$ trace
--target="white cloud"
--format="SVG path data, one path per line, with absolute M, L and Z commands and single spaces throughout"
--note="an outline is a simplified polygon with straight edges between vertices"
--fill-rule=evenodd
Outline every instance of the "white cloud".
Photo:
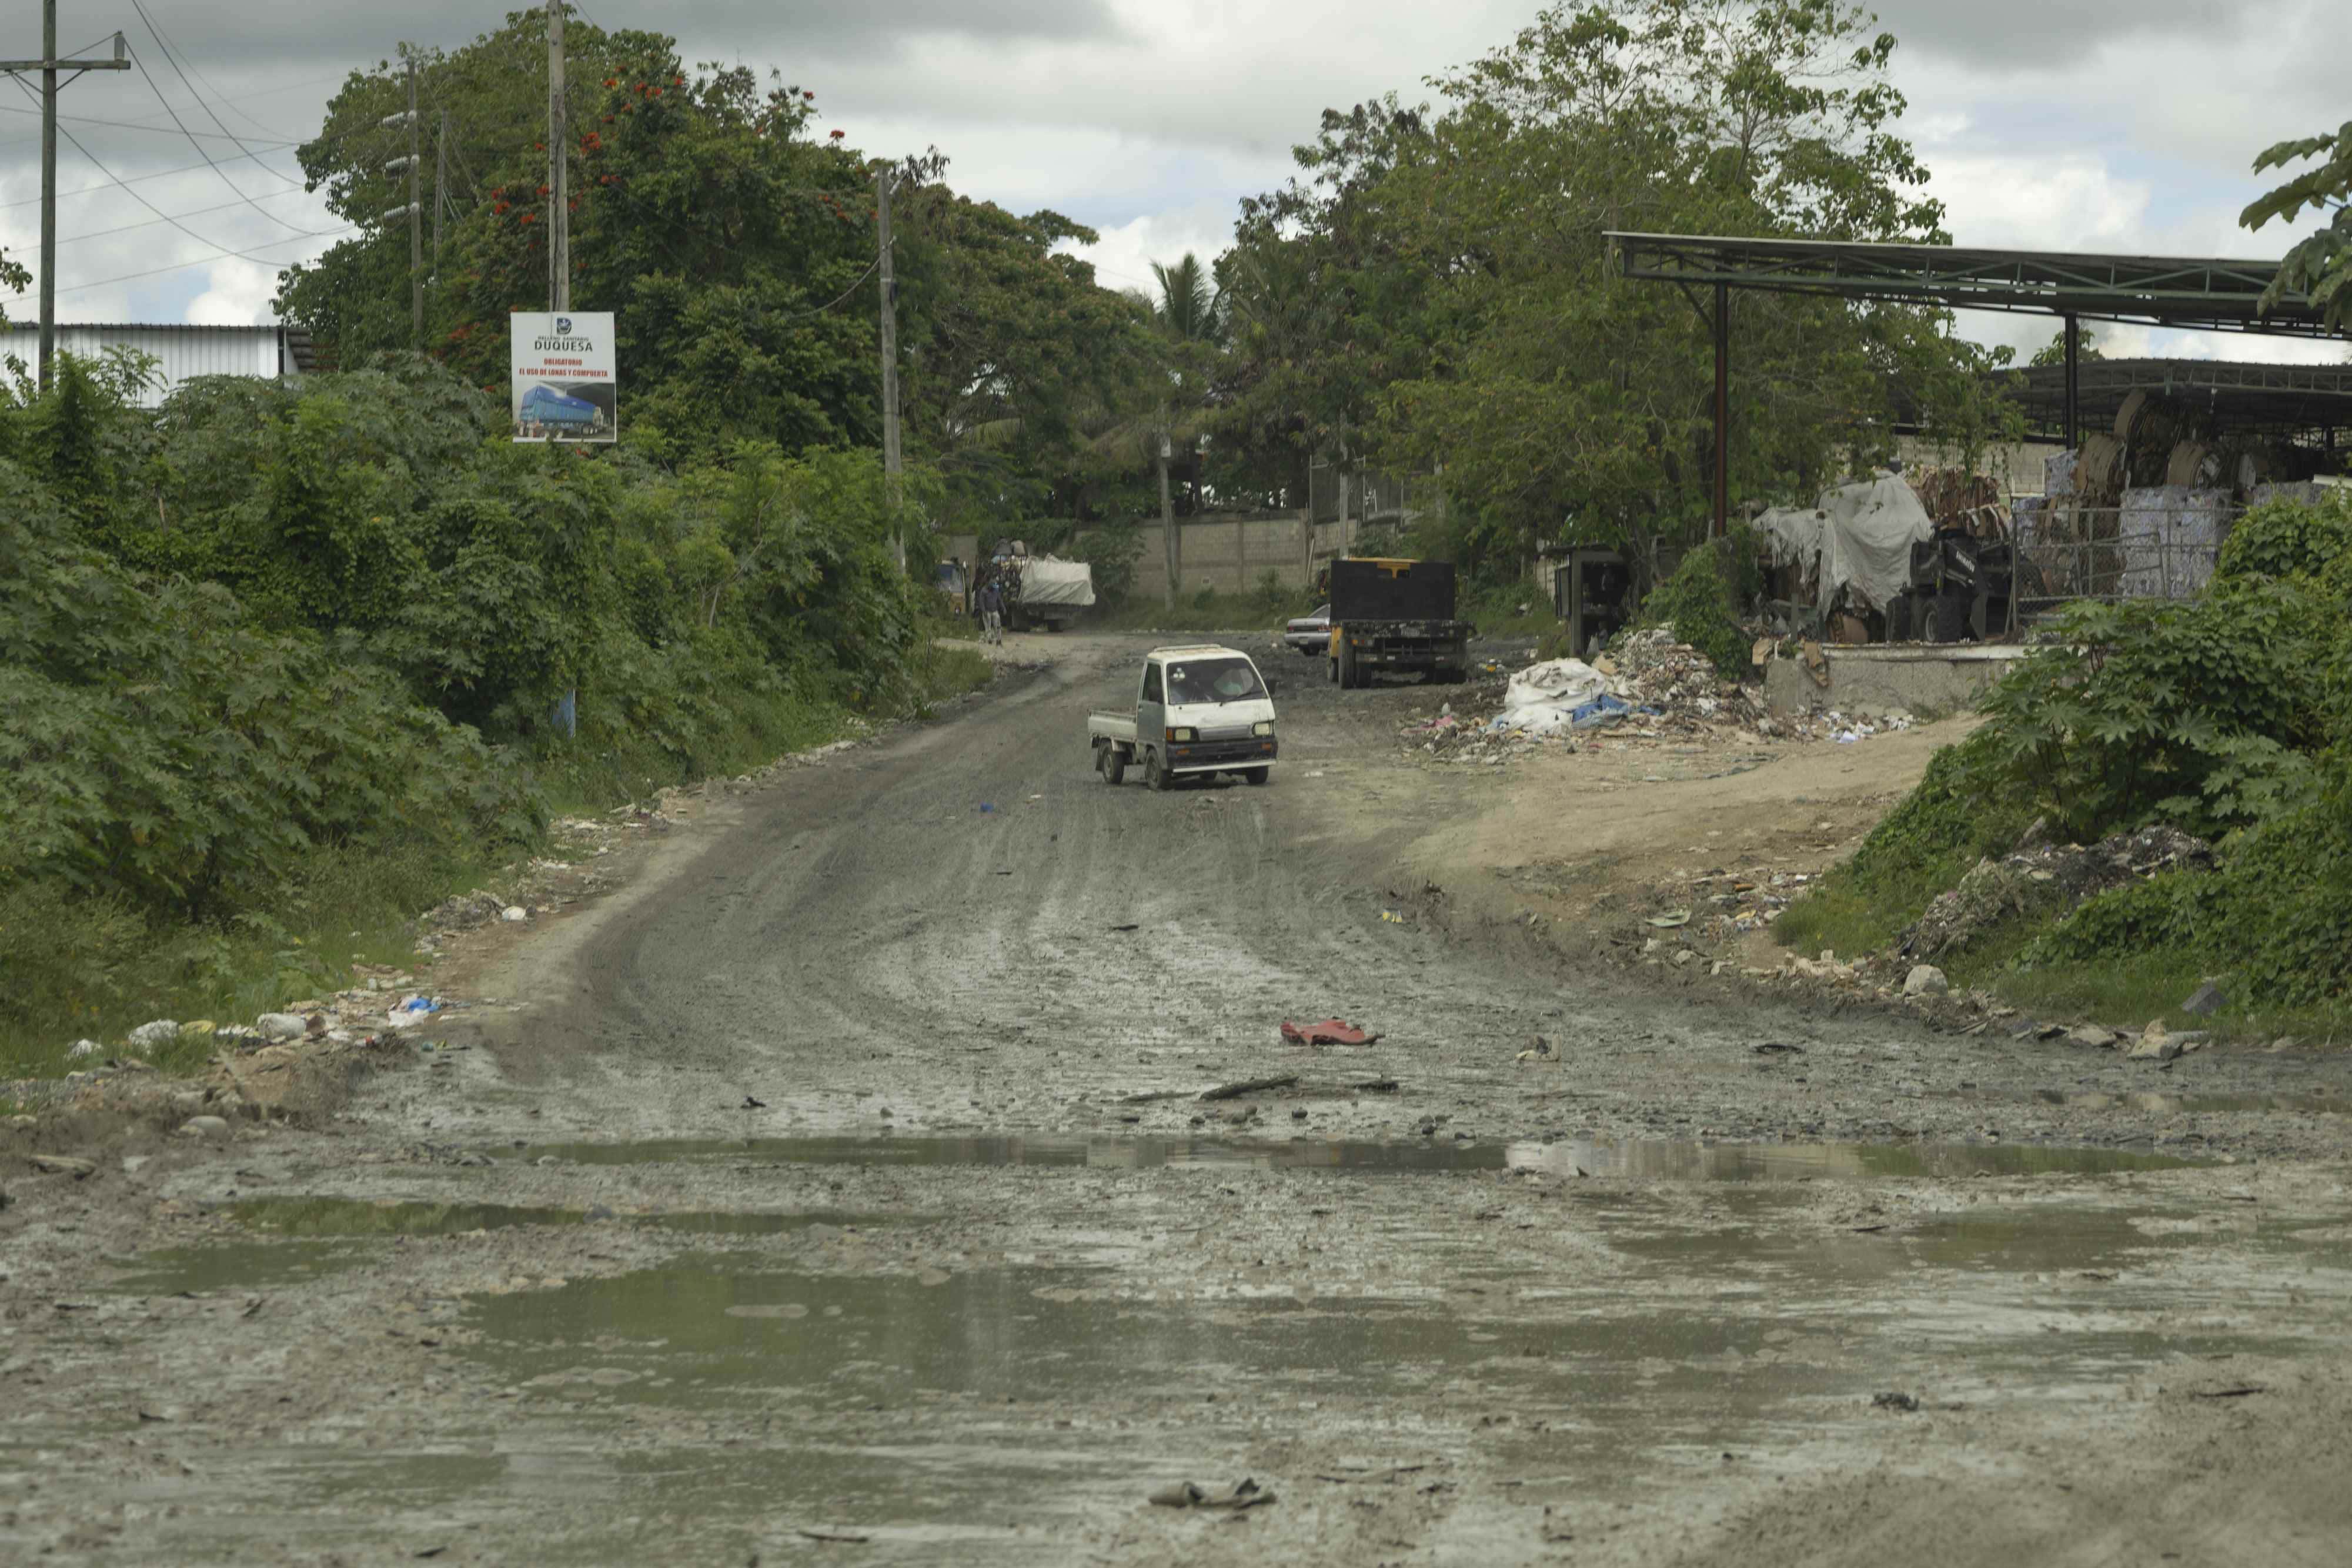
M 1063 247 L 1094 264 L 1100 283 L 1115 289 L 1139 289 L 1156 299 L 1157 290 L 1151 263 L 1174 264 L 1189 250 L 1209 266 L 1230 241 L 1231 219 L 1223 206 L 1204 206 L 1139 216 L 1120 226 L 1099 230 L 1100 242 L 1093 246 L 1071 245 Z
M 209 325 L 263 325 L 275 319 L 270 306 L 277 288 L 278 269 L 233 257 L 214 263 L 209 269 L 209 286 L 185 307 L 185 319 L 191 323 Z

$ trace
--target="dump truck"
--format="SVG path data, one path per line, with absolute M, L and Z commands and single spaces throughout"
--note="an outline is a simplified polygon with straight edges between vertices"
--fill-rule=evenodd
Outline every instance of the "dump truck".
M 1373 558 L 1339 558 L 1328 567 L 1329 606 L 1328 664 L 1330 679 L 1343 688 L 1363 687 L 1376 673 L 1421 671 L 1433 683 L 1455 684 L 1464 680 L 1468 663 L 1467 643 L 1475 628 L 1455 618 L 1455 573 L 1452 562 Z
M 1129 766 L 1140 766 L 1148 788 L 1167 790 L 1181 778 L 1233 773 L 1253 787 L 1267 784 L 1278 755 L 1273 701 L 1275 685 L 1264 679 L 1248 654 L 1226 646 L 1200 644 L 1156 647 L 1144 656 L 1133 710 L 1097 710 L 1088 716 L 1087 731 L 1096 770 L 1111 785 L 1119 785 Z

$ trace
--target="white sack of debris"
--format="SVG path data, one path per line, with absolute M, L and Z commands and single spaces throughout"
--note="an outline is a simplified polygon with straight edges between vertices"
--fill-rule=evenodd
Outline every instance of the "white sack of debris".
M 1579 659 L 1566 658 L 1534 664 L 1515 674 L 1508 682 L 1502 711 L 1489 727 L 1499 729 L 1518 729 L 1533 737 L 1566 733 L 1571 727 L 1572 713 L 1602 695 L 1622 695 L 1622 685 Z

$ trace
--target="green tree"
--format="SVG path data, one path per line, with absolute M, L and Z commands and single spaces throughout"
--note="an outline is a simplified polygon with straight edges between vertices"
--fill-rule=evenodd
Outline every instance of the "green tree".
M 1507 47 L 1433 81 L 1441 104 L 1410 109 L 1392 97 L 1325 115 L 1319 140 L 1297 151 L 1302 174 L 1283 190 L 1244 204 L 1234 252 L 1220 265 L 1237 328 L 1221 423 L 1244 443 L 1372 458 L 1387 466 L 1444 470 L 1455 558 L 1511 571 L 1566 528 L 1639 545 L 1654 533 L 1695 533 L 1706 515 L 1712 467 L 1711 360 L 1706 317 L 1676 291 L 1616 277 L 1605 235 L 1612 230 L 1815 235 L 1854 240 L 1940 240 L 1941 206 L 1917 193 L 1927 177 L 1897 129 L 1904 100 L 1887 78 L 1895 41 L 1858 9 L 1829 0 L 1628 0 L 1545 10 Z M 1737 295 L 1733 323 L 1741 387 L 1731 434 L 1732 495 L 1803 496 L 1857 464 L 1889 455 L 1893 387 L 1981 440 L 2002 422 L 1964 378 L 1988 362 L 1936 313 L 1790 296 Z
M 2352 120 L 2332 132 L 2283 141 L 2261 152 L 2252 167 L 2257 173 L 2311 159 L 2319 161 L 2249 204 L 2241 214 L 2241 225 L 2258 231 L 2273 218 L 2292 221 L 2305 209 L 2328 214 L 2325 226 L 2296 243 L 2283 259 L 2279 272 L 2262 298 L 2262 308 L 2268 310 L 2291 293 L 2300 293 L 2323 310 L 2329 329 L 2342 330 L 2352 309 Z
M 1152 304 L 1155 318 L 1165 331 L 1181 341 L 1214 344 L 1224 335 L 1223 300 L 1211 272 L 1202 265 L 1196 255 L 1189 251 L 1173 266 L 1154 262 L 1152 267 L 1160 296 Z
M 2078 322 L 2074 326 L 2077 362 L 2090 362 L 2103 360 L 2106 357 L 2096 345 L 2096 334 L 2092 323 Z M 2063 365 L 2066 355 L 2066 329 L 2063 325 L 2050 342 L 2035 352 L 2028 362 L 2035 368 Z

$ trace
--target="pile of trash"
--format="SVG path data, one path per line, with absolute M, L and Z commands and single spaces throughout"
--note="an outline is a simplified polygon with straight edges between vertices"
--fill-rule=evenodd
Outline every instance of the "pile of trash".
M 2038 821 L 2014 853 L 1980 862 L 1956 886 L 1935 898 L 1907 934 L 1899 949 L 1906 958 L 1928 958 L 1958 951 L 2011 918 L 2061 907 L 2072 907 L 2098 894 L 2172 870 L 2210 870 L 2216 862 L 2210 844 L 2177 830 L 2160 826 L 2110 837 L 2092 846 L 2037 842 L 2042 826 Z
M 1688 732 L 1720 723 L 1755 729 L 1768 715 L 1760 687 L 1724 679 L 1710 659 L 1688 644 L 1675 640 L 1669 629 L 1657 628 L 1628 634 L 1593 667 L 1615 681 L 1617 695 L 1657 713 L 1660 722 L 1654 727 Z

